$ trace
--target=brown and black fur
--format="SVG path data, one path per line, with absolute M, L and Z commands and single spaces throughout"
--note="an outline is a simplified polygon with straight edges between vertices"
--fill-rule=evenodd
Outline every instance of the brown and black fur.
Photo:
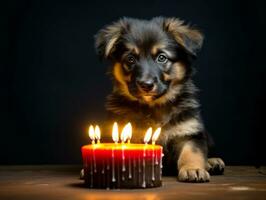
M 184 24 L 184 22 L 175 18 L 169 18 L 157 17 L 150 20 L 141 20 L 129 18 L 124 18 L 100 30 L 96 36 L 96 49 L 100 57 L 109 60 L 111 63 L 110 73 L 113 81 L 113 90 L 107 99 L 106 107 L 110 114 L 111 121 L 116 121 L 120 124 L 131 122 L 134 129 L 133 141 L 140 142 L 143 138 L 145 131 L 148 127 L 162 127 L 162 131 L 158 142 L 164 145 L 165 157 L 164 173 L 169 174 L 178 173 L 178 180 L 182 181 L 197 182 L 202 182 L 209 181 L 210 177 L 208 171 L 217 170 L 221 173 L 224 168 L 224 164 L 222 160 L 218 158 L 207 159 L 208 151 L 208 138 L 201 119 L 197 97 L 197 89 L 193 83 L 192 79 L 193 71 L 193 63 L 196 58 L 197 52 L 201 48 L 203 40 L 203 36 L 201 32 L 195 28 Z

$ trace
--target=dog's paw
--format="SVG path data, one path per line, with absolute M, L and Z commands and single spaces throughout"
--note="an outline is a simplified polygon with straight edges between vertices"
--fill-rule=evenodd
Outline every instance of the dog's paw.
M 221 158 L 209 158 L 207 164 L 207 168 L 208 172 L 212 175 L 222 175 L 224 173 L 225 165 L 225 164 Z
M 208 182 L 210 180 L 210 176 L 208 172 L 204 169 L 194 169 L 182 167 L 179 171 L 178 176 L 178 180 L 182 182 Z

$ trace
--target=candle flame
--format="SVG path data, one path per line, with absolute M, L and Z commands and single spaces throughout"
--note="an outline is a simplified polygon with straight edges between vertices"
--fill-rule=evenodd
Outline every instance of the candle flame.
M 132 136 L 132 127 L 131 123 L 127 123 L 124 127 L 121 134 L 121 140 L 122 142 L 126 142 L 126 140 L 130 140 Z
M 152 137 L 152 143 L 155 144 L 155 142 L 158 138 L 161 132 L 161 127 L 160 127 L 156 129 Z
M 93 140 L 95 140 L 95 133 L 94 128 L 91 124 L 89 127 L 89 131 L 88 131 L 90 139 Z
M 95 130 L 94 136 L 95 134 L 95 139 L 100 140 L 101 136 L 101 132 L 99 127 L 100 126 L 96 125 L 95 129 L 94 132 Z
M 132 137 L 132 127 L 131 123 L 127 123 L 129 124 L 129 128 L 128 137 L 127 136 L 128 141 L 130 141 Z
M 117 143 L 119 141 L 119 137 L 118 126 L 117 122 L 114 122 L 112 132 L 112 138 L 115 143 Z
M 152 128 L 151 127 L 149 128 L 148 129 L 145 134 L 144 139 L 144 143 L 146 144 L 150 141 L 152 134 Z

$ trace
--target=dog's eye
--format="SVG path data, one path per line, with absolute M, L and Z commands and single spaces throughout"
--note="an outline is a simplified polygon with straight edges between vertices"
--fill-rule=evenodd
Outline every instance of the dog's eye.
M 158 63 L 165 64 L 168 60 L 168 59 L 165 54 L 159 54 L 156 59 L 157 64 Z
M 127 63 L 131 65 L 135 63 L 135 57 L 131 55 L 128 55 L 126 59 Z

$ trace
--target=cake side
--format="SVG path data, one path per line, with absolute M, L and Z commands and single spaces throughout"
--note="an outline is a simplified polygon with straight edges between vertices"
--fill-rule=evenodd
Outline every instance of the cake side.
M 122 148 L 118 147 L 117 149 L 103 149 L 95 147 L 93 148 L 89 148 L 85 146 L 82 148 L 82 152 L 84 167 L 84 177 L 85 183 L 88 187 L 93 188 L 139 188 L 145 188 L 158 187 L 162 185 L 161 174 L 162 176 L 162 147 L 158 145 L 142 145 L 141 149 L 139 144 L 136 151 L 133 147 L 135 146 L 131 146 L 131 148 Z

